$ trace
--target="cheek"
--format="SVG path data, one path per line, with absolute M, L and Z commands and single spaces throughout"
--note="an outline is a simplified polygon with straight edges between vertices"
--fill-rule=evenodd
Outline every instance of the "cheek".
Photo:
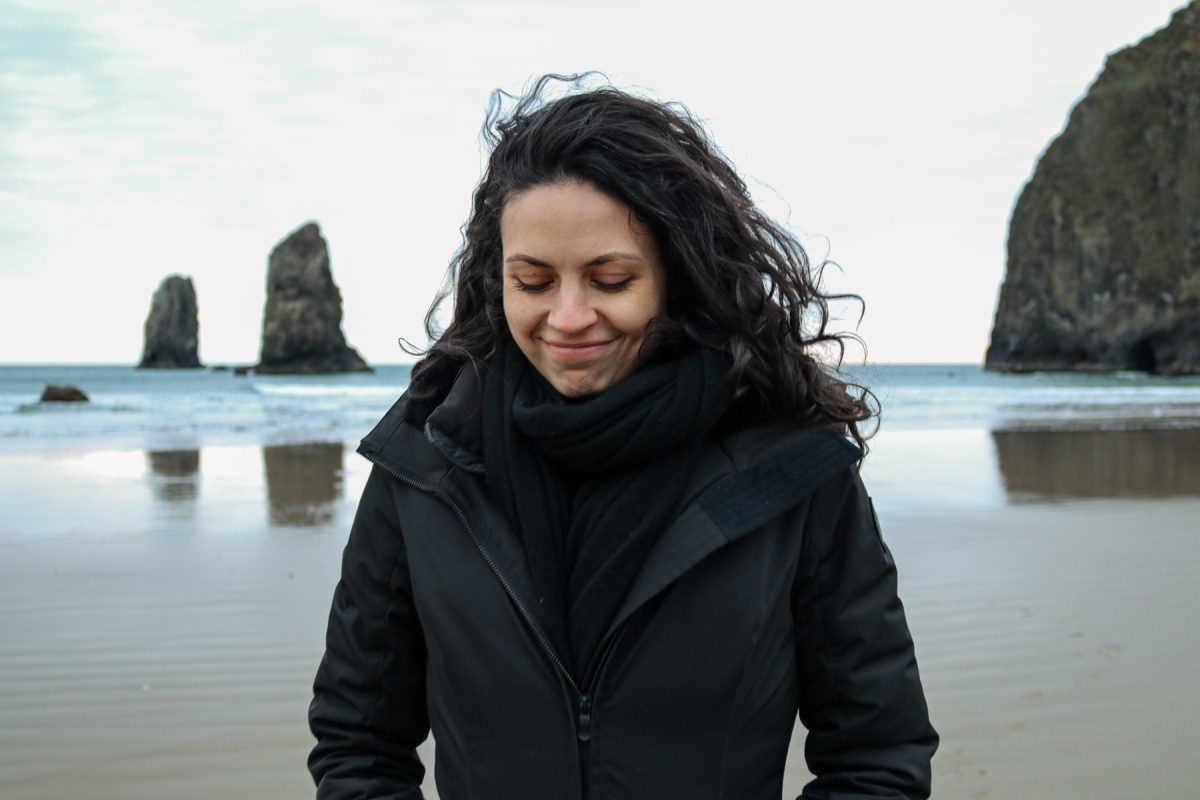
M 510 328 L 517 313 L 508 291 L 509 290 L 505 290 L 502 296 L 502 312 L 507 323 Z
M 517 291 L 505 290 L 502 304 L 504 315 L 510 332 L 515 338 L 527 332 L 530 324 L 531 311 L 528 298 L 522 296 Z
M 613 311 L 609 317 L 618 328 L 629 334 L 642 334 L 651 320 L 661 312 L 660 303 L 653 297 L 638 297 L 636 303 L 627 304 Z

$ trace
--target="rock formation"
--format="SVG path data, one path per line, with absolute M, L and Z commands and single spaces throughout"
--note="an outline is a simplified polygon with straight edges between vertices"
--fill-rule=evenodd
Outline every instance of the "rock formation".
M 49 384 L 44 389 L 40 399 L 41 402 L 89 402 L 89 397 L 78 387 L 71 385 L 61 385 Z
M 139 368 L 197 368 L 201 366 L 198 356 L 198 320 L 196 294 L 191 279 L 177 275 L 171 275 L 163 280 L 153 295 L 151 307 L 144 326 L 144 348 Z
M 327 245 L 317 224 L 310 222 L 288 236 L 270 253 L 260 363 L 254 368 L 257 373 L 323 373 L 371 371 L 356 350 L 347 345 L 341 329 L 342 314 L 341 295 L 332 279 Z
M 1138 370 L 1168 374 L 1200 373 L 1200 2 L 1194 2 L 1175 13 L 1169 25 L 1135 45 L 1113 54 L 1085 97 L 1073 108 L 1065 131 L 1047 148 L 1018 200 L 1010 222 L 1007 273 L 1001 292 L 986 361 L 988 369 L 1012 371 L 1045 370 Z

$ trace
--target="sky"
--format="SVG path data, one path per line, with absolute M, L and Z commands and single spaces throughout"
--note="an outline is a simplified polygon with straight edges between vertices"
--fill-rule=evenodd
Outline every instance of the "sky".
M 1111 53 L 1164 26 L 1180 0 L 1113 3 L 1076 0 L 740 2 L 367 0 L 334 3 L 221 0 L 6 0 L 0 6 L 0 363 L 134 363 L 140 358 L 144 322 L 153 290 L 170 273 L 193 277 L 200 314 L 200 358 L 206 363 L 255 363 L 259 349 L 268 254 L 274 245 L 308 220 L 318 221 L 329 243 L 333 275 L 343 294 L 346 338 L 373 364 L 409 361 L 396 339 L 424 345 L 423 315 L 443 279 L 485 159 L 479 131 L 492 90 L 518 92 L 540 73 L 601 70 L 619 87 L 688 105 L 748 182 L 757 203 L 797 234 L 814 263 L 835 262 L 824 273 L 826 289 L 861 294 L 867 308 L 838 308 L 836 327 L 859 333 L 873 362 L 981 362 L 1004 271 L 1008 217 L 1023 184 Z

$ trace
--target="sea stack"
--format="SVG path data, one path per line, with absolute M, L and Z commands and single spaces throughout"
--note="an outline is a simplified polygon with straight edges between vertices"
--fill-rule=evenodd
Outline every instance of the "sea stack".
M 254 369 L 258 373 L 281 374 L 372 371 L 355 349 L 347 345 L 342 329 L 342 302 L 340 292 L 332 278 L 327 244 L 316 222 L 310 222 L 292 233 L 272 250 L 269 260 L 260 362 Z
M 1194 2 L 1175 13 L 1168 26 L 1130 47 L 1110 55 L 1102 72 L 1071 113 L 1065 130 L 1046 150 L 1018 200 L 1010 221 L 1007 268 L 986 359 L 988 369 L 1007 371 L 1058 370 L 1136 370 L 1165 374 L 1200 374 L 1200 3 Z
M 144 346 L 139 368 L 197 368 L 201 366 L 198 356 L 198 315 L 195 289 L 190 278 L 178 275 L 170 275 L 161 282 L 153 296 L 150 310 L 144 325 Z

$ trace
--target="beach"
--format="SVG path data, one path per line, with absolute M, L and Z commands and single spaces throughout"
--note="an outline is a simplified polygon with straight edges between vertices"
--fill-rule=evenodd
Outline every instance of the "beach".
M 0 626 L 0 796 L 18 798 L 294 798 L 314 792 L 303 762 L 312 743 L 305 717 L 341 552 L 369 464 L 354 452 L 356 439 L 337 430 L 334 438 L 284 442 L 207 433 L 182 448 L 174 434 L 134 446 L 129 435 L 0 442 L 0 599 L 6 611 Z M 863 474 L 899 569 L 901 590 L 941 748 L 935 759 L 934 798 L 1190 798 L 1200 784 L 1199 692 L 1192 676 L 1200 649 L 1194 618 L 1200 575 L 1200 430 L 1187 426 L 1100 426 L 1087 422 L 1004 428 L 979 424 L 930 427 L 910 418 L 874 437 Z M 799 727 L 789 759 L 784 797 L 796 797 L 806 780 Z M 435 798 L 428 742 L 426 796 Z

